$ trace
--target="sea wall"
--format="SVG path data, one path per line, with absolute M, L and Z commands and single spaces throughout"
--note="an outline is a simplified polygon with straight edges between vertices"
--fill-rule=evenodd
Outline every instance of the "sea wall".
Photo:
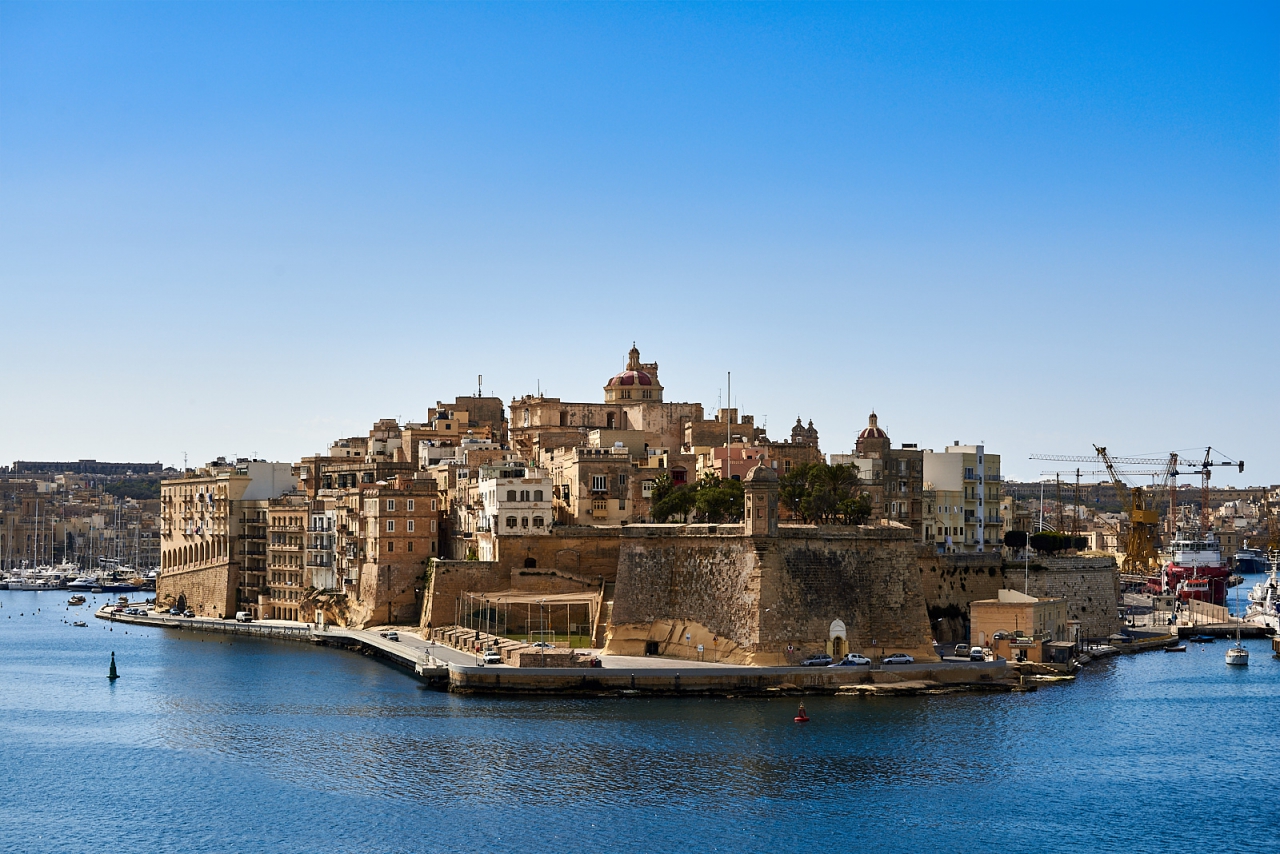
M 237 565 L 227 562 L 221 562 L 209 566 L 182 570 L 164 569 L 157 578 L 156 591 L 156 604 L 166 607 L 182 604 L 194 611 L 198 616 L 222 618 L 234 616 L 236 609 L 236 596 L 239 583 L 239 569 Z

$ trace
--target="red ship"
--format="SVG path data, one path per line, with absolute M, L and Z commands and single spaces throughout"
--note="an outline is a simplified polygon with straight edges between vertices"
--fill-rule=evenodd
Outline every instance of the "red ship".
M 1230 570 L 1222 557 L 1220 547 L 1211 533 L 1201 536 L 1195 536 L 1179 531 L 1171 547 L 1172 559 L 1162 570 L 1161 585 L 1163 593 L 1174 593 L 1183 601 L 1194 599 L 1221 606 L 1226 604 L 1228 584 Z

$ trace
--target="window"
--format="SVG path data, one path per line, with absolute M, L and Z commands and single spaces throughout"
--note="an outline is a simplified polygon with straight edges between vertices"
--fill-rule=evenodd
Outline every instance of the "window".
M 544 523 L 543 517 L 539 516 L 535 516 L 533 519 L 533 526 L 536 528 L 542 528 Z
M 413 552 L 414 550 L 414 542 L 412 541 L 408 541 L 407 546 L 407 551 L 409 552 Z
M 414 512 L 415 508 L 415 499 L 407 499 L 407 512 Z
M 407 527 L 406 529 L 408 533 L 413 533 L 415 529 L 415 521 L 411 519 L 407 521 Z
M 626 510 L 626 503 L 625 499 L 618 499 L 618 510 Z
M 650 480 L 642 481 L 641 488 L 642 497 L 648 498 L 651 497 L 654 485 L 654 481 Z
M 506 494 L 506 500 L 513 502 L 517 500 L 517 494 L 515 490 L 508 490 Z
M 430 505 L 430 509 L 433 511 L 437 511 L 437 500 L 432 498 Z
M 544 494 L 542 490 L 534 490 L 533 495 L 533 501 L 538 502 L 542 502 L 544 499 Z
M 592 475 L 592 491 L 607 491 L 607 475 Z
M 529 521 L 528 517 L 521 517 L 521 528 L 529 528 Z
M 389 518 L 386 522 L 386 532 L 395 532 L 395 520 Z
M 387 499 L 386 503 L 386 507 L 387 511 L 395 511 L 395 499 Z
M 432 519 L 430 522 L 430 530 L 433 534 L 437 529 L 436 524 L 437 526 L 436 520 Z
M 385 549 L 386 552 L 390 553 L 394 551 L 394 541 L 387 541 L 385 544 L 386 548 Z
M 520 495 L 520 502 L 528 502 L 530 499 L 530 492 L 527 490 L 521 490 Z
M 620 474 L 618 477 L 618 482 L 620 487 L 625 487 L 627 483 L 627 474 Z
M 506 527 L 511 528 L 515 528 L 517 524 L 516 517 L 512 516 L 508 516 L 506 519 Z

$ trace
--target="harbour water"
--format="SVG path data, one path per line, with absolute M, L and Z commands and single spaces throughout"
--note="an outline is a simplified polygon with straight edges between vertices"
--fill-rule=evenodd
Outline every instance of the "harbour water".
M 295 643 L 252 641 L 104 624 L 89 616 L 96 600 L 67 611 L 65 594 L 0 591 L 0 851 L 372 852 L 846 851 L 957 852 L 1270 850 L 1280 838 L 1280 795 L 1275 787 L 1280 720 L 1280 665 L 1265 640 L 1247 641 L 1253 659 L 1247 669 L 1224 666 L 1225 642 L 1191 646 L 1186 654 L 1127 655 L 1093 665 L 1073 684 L 1047 686 L 1034 693 L 903 698 L 808 698 L 809 724 L 795 725 L 793 699 L 483 699 L 425 691 L 410 677 L 358 654 Z M 122 678 L 113 684 L 105 676 L 114 650 Z

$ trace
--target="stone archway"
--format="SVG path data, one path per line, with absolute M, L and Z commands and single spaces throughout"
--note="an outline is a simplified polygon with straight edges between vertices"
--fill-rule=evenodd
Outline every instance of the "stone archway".
M 834 619 L 830 625 L 829 632 L 829 638 L 832 658 L 837 660 L 842 659 L 848 650 L 847 631 L 845 623 L 839 619 Z

